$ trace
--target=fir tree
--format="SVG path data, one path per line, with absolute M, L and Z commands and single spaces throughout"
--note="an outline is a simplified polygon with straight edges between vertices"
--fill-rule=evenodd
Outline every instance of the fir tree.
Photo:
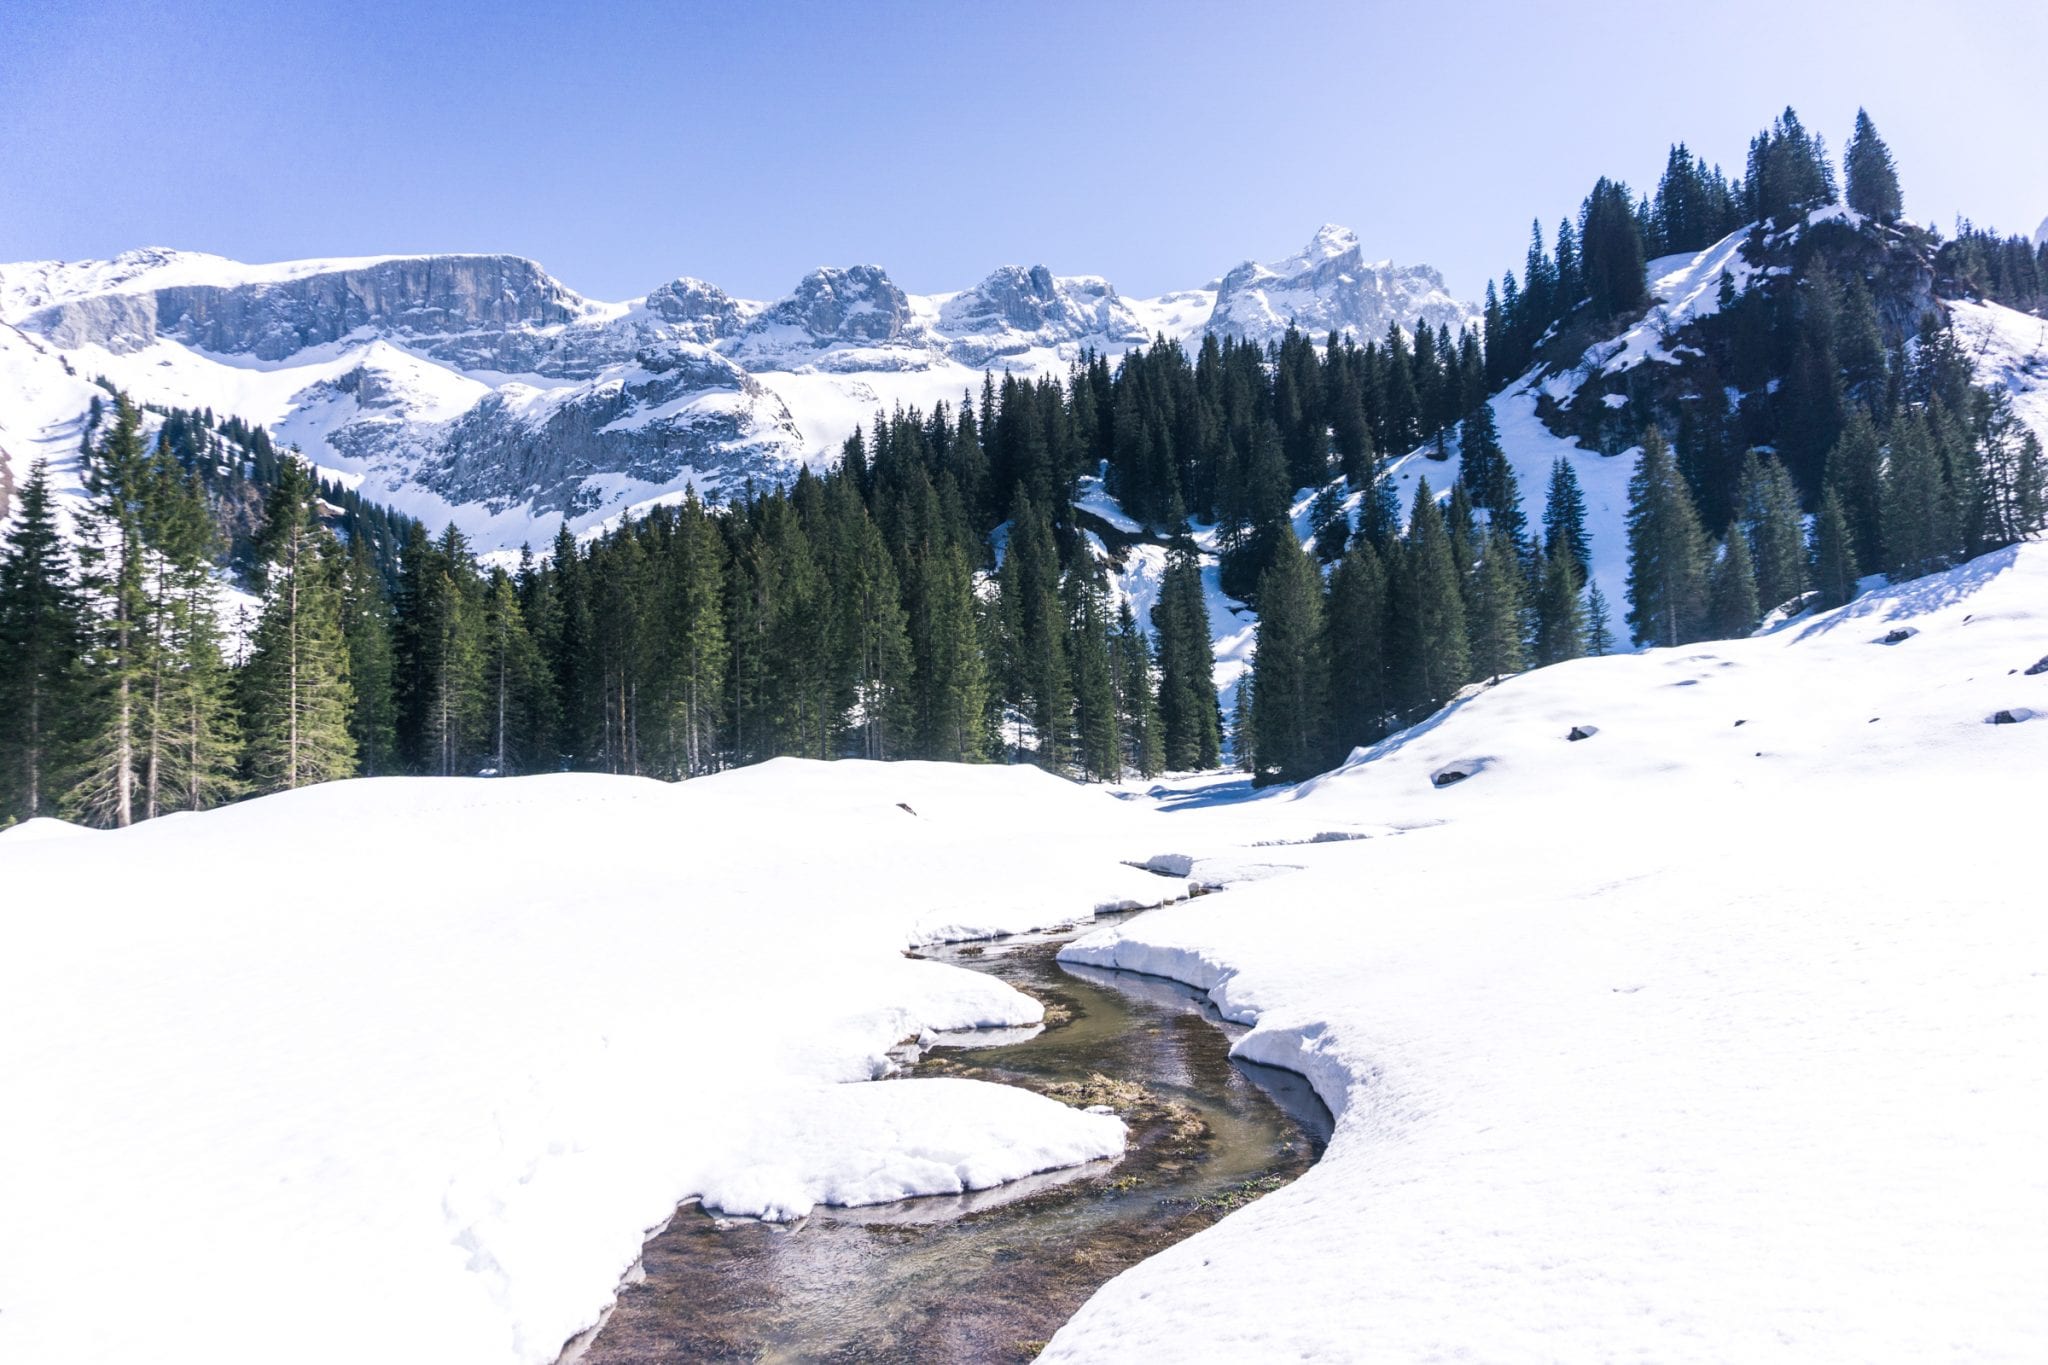
M 1397 704 L 1410 715 L 1425 715 L 1448 702 L 1467 680 L 1469 660 L 1465 614 L 1451 542 L 1426 478 L 1419 478 L 1410 516 L 1409 533 L 1394 561 L 1391 583 Z
M 1164 760 L 1157 703 L 1151 675 L 1151 659 L 1144 634 L 1138 626 L 1130 601 L 1126 596 L 1119 604 L 1117 622 L 1111 641 L 1111 658 L 1120 729 L 1124 741 L 1123 764 L 1142 778 L 1150 778 L 1162 770 Z
M 1334 752 L 1378 740 L 1386 733 L 1391 711 L 1388 641 L 1388 585 L 1381 559 L 1369 541 L 1360 540 L 1337 566 L 1330 577 L 1326 624 L 1330 679 L 1327 693 Z
M 1172 772 L 1212 768 L 1220 761 L 1221 743 L 1220 709 L 1213 681 L 1213 654 L 1200 566 L 1192 543 L 1182 539 L 1171 547 L 1158 601 L 1151 611 L 1160 667 L 1159 705 L 1166 767 Z
M 305 468 L 295 459 L 284 461 L 265 509 L 264 557 L 264 606 L 242 682 L 247 729 L 247 766 L 257 792 L 279 791 L 354 774 L 356 745 L 348 730 L 353 701 L 340 622 L 340 594 L 331 538 L 315 517 L 315 493 Z
M 1891 155 L 1867 113 L 1859 107 L 1853 133 L 1844 154 L 1847 207 L 1886 224 L 1895 221 L 1903 212 L 1903 202 L 1898 175 Z
M 0 550 L 0 824 L 51 814 L 66 764 L 69 732 L 82 701 L 84 626 L 75 575 L 58 533 L 45 462 L 39 458 L 31 467 Z
M 1475 678 L 1496 678 L 1520 671 L 1524 665 L 1522 629 L 1522 567 L 1513 544 L 1502 532 L 1492 531 L 1484 538 L 1482 555 L 1476 573 L 1476 588 L 1466 612 L 1470 637 L 1470 669 Z
M 1543 521 L 1545 554 L 1552 556 L 1563 554 L 1571 561 L 1577 580 L 1584 583 L 1590 570 L 1590 549 L 1585 528 L 1586 508 L 1583 492 L 1571 463 L 1560 456 L 1553 464 L 1547 494 Z
M 1535 608 L 1534 660 L 1540 667 L 1579 657 L 1586 652 L 1587 621 L 1580 599 L 1578 570 L 1566 546 L 1562 545 L 1556 552 L 1545 552 L 1542 558 Z
M 1761 460 L 1753 450 L 1745 458 L 1738 500 L 1743 535 L 1734 538 L 1746 540 L 1754 576 L 1754 589 L 1764 610 L 1774 610 L 1800 597 L 1806 590 L 1807 568 L 1803 524 L 1797 493 L 1783 466 L 1777 460 Z
M 89 500 L 81 521 L 81 582 L 86 591 L 91 631 L 88 664 L 91 691 L 84 706 L 85 732 L 75 775 L 62 806 L 91 824 L 125 826 L 136 818 L 140 783 L 140 760 L 151 666 L 144 536 L 147 459 L 139 414 L 125 397 L 116 397 L 114 421 L 98 448 L 87 453 L 86 485 Z
M 1586 596 L 1585 612 L 1586 622 L 1585 653 L 1591 656 L 1604 656 L 1613 652 L 1614 643 L 1611 631 L 1611 615 L 1607 601 L 1597 582 L 1589 581 Z
M 1746 540 L 1742 534 L 1732 534 L 1712 568 L 1707 629 L 1712 636 L 1719 638 L 1742 638 L 1754 632 L 1760 620 L 1756 578 Z
M 395 685 L 391 614 L 389 602 L 364 540 L 351 540 L 341 576 L 341 624 L 349 662 L 349 674 L 355 697 L 349 728 L 356 745 L 360 771 L 367 776 L 380 776 L 396 771 L 396 721 L 393 698 Z
M 1107 585 L 1092 567 L 1073 571 L 1068 577 L 1069 619 L 1068 653 L 1073 670 L 1075 753 L 1082 774 L 1092 780 L 1110 782 L 1122 777 L 1123 748 L 1109 629 Z
M 1330 671 L 1325 651 L 1322 587 L 1314 566 L 1291 536 L 1282 538 L 1261 583 L 1261 610 L 1254 663 L 1253 724 L 1256 737 L 1254 783 L 1301 781 L 1326 767 L 1328 751 L 1327 685 Z
M 1856 596 L 1858 573 L 1853 536 L 1838 493 L 1831 487 L 1824 496 L 1822 508 L 1815 524 L 1813 556 L 1813 578 L 1817 586 L 1819 606 L 1824 610 L 1844 605 Z
M 1882 441 L 1868 410 L 1859 404 L 1851 409 L 1841 434 L 1826 461 L 1826 488 L 1835 494 L 1850 534 L 1853 557 L 1857 563 L 1881 563 L 1883 486 Z
M 1693 506 L 1661 433 L 1652 427 L 1645 435 L 1643 451 L 1629 485 L 1628 536 L 1630 610 L 1626 619 L 1636 640 L 1641 644 L 1671 646 L 1699 638 L 1707 611 L 1706 548 Z

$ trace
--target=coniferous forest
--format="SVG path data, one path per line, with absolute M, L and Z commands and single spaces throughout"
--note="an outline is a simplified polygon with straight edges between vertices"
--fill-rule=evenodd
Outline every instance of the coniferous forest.
M 1941 321 L 1934 293 L 2042 307 L 2048 262 L 2024 242 L 1962 225 L 1949 242 L 1903 222 L 1899 173 L 1869 117 L 1859 115 L 1838 176 L 1824 145 L 1789 109 L 1755 140 L 1736 179 L 1675 146 L 1654 195 L 1603 177 L 1547 240 L 1539 222 L 1522 269 L 1488 285 L 1481 325 L 1365 339 L 1289 334 L 1270 349 L 1207 336 L 1193 349 L 1163 337 L 1112 362 L 1089 354 L 1060 379 L 991 375 L 956 404 L 883 413 L 849 438 L 836 467 L 706 506 L 693 497 L 597 535 L 486 565 L 453 526 L 438 534 L 317 480 L 260 428 L 209 413 L 142 411 L 119 395 L 90 415 L 78 536 L 67 544 L 46 468 L 30 474 L 0 553 L 0 823 L 45 814 L 111 826 L 348 775 L 602 771 L 678 779 L 775 757 L 1028 761 L 1089 781 L 1215 767 L 1231 754 L 1260 781 L 1297 781 L 1444 705 L 1468 685 L 1590 653 L 1748 634 L 1771 612 L 1844 603 L 1867 573 L 1913 576 L 2029 535 L 2048 522 L 2041 447 L 1999 395 L 1974 387 L 1971 361 Z M 1504 453 L 1488 398 L 1539 366 L 1558 373 L 1648 312 L 1648 262 L 1748 229 L 1748 256 L 1787 267 L 1747 290 L 1724 275 L 1720 310 L 1692 326 L 1685 362 L 1590 378 L 1570 405 L 1545 396 L 1538 409 L 1554 429 L 1608 455 L 1641 447 L 1626 525 L 1629 601 L 1610 605 L 1593 582 L 1584 495 L 1569 461 L 1525 491 Z M 1210 600 L 1219 592 L 1259 610 L 1256 662 L 1226 718 L 1212 679 Z M 1165 557 L 1158 600 L 1143 621 L 1114 588 L 1107 555 L 1141 543 Z M 1459 459 L 1396 500 L 1387 460 L 1416 452 Z M 1120 529 L 1076 501 L 1094 477 L 1143 531 Z M 221 606 L 223 578 L 240 579 L 261 603 L 243 618 Z M 1838 201 L 1852 214 L 1793 228 Z

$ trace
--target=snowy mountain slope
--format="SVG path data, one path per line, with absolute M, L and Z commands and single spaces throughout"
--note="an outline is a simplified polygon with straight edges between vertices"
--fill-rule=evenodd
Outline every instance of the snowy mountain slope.
M 0 528 L 12 514 L 14 491 L 24 482 L 37 458 L 46 460 L 63 507 L 73 507 L 83 492 L 78 457 L 86 413 L 94 396 L 104 397 L 104 393 L 66 369 L 62 358 L 45 342 L 0 322 L 0 407 Z
M 546 541 L 562 523 L 581 533 L 693 487 L 711 497 L 744 481 L 786 479 L 801 462 L 831 460 L 850 431 L 900 403 L 925 407 L 977 391 L 985 368 L 1060 375 L 1087 350 L 1113 356 L 1158 336 L 1189 339 L 1219 320 L 1262 341 L 1286 326 L 1259 322 L 1245 300 L 1303 289 L 1329 315 L 1383 320 L 1418 308 L 1434 322 L 1442 301 L 1407 274 L 1363 266 L 1353 238 L 1331 228 L 1317 240 L 1350 242 L 1292 284 L 1270 273 L 1240 287 L 1229 309 L 1211 288 L 1127 300 L 1099 276 L 1056 276 L 1043 266 L 1002 266 L 967 291 L 908 295 L 877 265 L 819 268 L 777 301 L 737 300 L 709 282 L 682 276 L 623 304 L 588 300 L 524 258 L 500 255 L 384 256 L 248 265 L 205 254 L 151 248 L 104 261 L 0 264 L 0 317 L 69 359 L 79 376 L 105 375 L 144 402 L 206 408 L 262 423 L 367 497 L 436 525 L 454 521 L 484 551 Z M 42 421 L 0 394 L 0 423 Z
M 1168 975 L 1209 991 L 1227 1015 L 1256 1025 L 1237 1053 L 1306 1072 L 1339 1117 L 1329 1154 L 1306 1177 L 1110 1282 L 1054 1340 L 1044 1360 L 1281 1359 L 2033 1360 L 2048 1346 L 2048 1182 L 2037 1156 L 2047 1139 L 2048 929 L 2035 911 L 2040 774 L 2048 769 L 2048 673 L 2025 673 L 2048 649 L 2048 545 L 2028 544 L 1880 593 L 1761 638 L 1569 663 L 1504 681 L 1312 782 L 1260 796 L 1213 778 L 1161 790 L 1175 855 L 1227 891 L 1086 936 L 1065 957 Z
M 693 1192 L 723 1210 L 794 1216 L 821 1199 L 858 1203 L 980 1186 L 1122 1150 L 1121 1123 L 978 1081 L 846 1085 L 881 1073 L 888 1049 L 926 1030 L 1037 1023 L 1041 1006 L 988 976 L 901 956 L 906 944 L 1086 918 L 1097 906 L 1152 903 L 1180 888 L 1118 862 L 1156 816 L 1032 770 L 780 761 L 683 785 L 583 774 L 508 780 L 379 779 L 343 782 L 103 834 L 38 820 L 0 835 L 0 1080 L 11 1121 L 0 1128 L 0 1360 L 265 1360 L 356 1361 L 392 1354 L 440 1362 L 547 1362 L 603 1309 L 650 1228 Z M 112 1230 L 144 1266 L 109 1313 L 94 1265 Z M 335 831 L 373 863 L 336 864 Z M 221 893 L 232 885 L 290 888 L 282 898 Z
M 1428 266 L 1396 267 L 1390 262 L 1367 262 L 1357 236 L 1348 229 L 1325 223 L 1299 253 L 1269 265 L 1248 261 L 1223 276 L 1206 330 L 1219 335 L 1235 335 L 1260 343 L 1277 340 L 1291 324 L 1319 341 L 1332 332 L 1347 334 L 1360 343 L 1383 338 L 1391 324 L 1412 332 L 1417 325 L 1458 329 L 1477 320 L 1477 310 L 1449 295 L 1440 274 Z
M 1977 366 L 1979 382 L 2005 389 L 2015 412 L 2048 445 L 2048 321 L 1994 303 L 1960 300 L 1950 305 L 1952 322 L 1965 348 Z

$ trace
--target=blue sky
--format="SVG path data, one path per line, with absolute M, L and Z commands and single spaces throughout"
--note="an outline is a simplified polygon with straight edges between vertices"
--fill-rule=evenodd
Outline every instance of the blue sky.
M 878 261 L 912 291 L 963 287 L 1004 261 L 1101 274 L 1136 296 L 1204 282 L 1247 256 L 1283 256 L 1327 219 L 1355 227 L 1373 255 L 1437 264 L 1466 295 L 1520 259 L 1532 215 L 1554 224 L 1602 173 L 1651 187 L 1673 139 L 1737 170 L 1750 135 L 1788 102 L 1839 151 L 1859 104 L 1867 105 L 1901 164 L 1909 215 L 1947 229 L 1957 214 L 2027 232 L 2048 212 L 2047 4 L 1856 3 L 1440 5 L 1386 4 L 660 4 L 140 3 L 111 0 L 0 0 L 0 259 L 101 256 L 152 243 L 251 259 L 432 250 L 507 250 L 534 257 L 585 294 L 628 298 L 680 273 L 709 278 L 742 295 L 776 297 L 815 264 Z

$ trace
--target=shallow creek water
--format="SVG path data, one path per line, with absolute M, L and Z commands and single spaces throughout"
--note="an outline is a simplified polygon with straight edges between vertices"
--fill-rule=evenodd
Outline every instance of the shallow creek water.
M 952 1036 L 907 1062 L 901 1074 L 968 1076 L 1031 1088 L 1077 1104 L 1107 1103 L 1130 1125 L 1126 1155 L 968 1195 L 917 1199 L 857 1209 L 820 1208 L 794 1226 L 724 1219 L 687 1205 L 644 1248 L 643 1265 L 599 1330 L 564 1354 L 582 1365 L 694 1361 L 1027 1361 L 1098 1286 L 1122 1270 L 1297 1177 L 1320 1155 L 1331 1120 L 1304 1080 L 1292 1073 L 1229 1059 L 1231 1027 L 1196 992 L 1157 978 L 1058 963 L 1055 951 L 1068 934 L 935 949 L 926 954 L 996 975 L 1047 1005 L 1045 1031 L 1016 1042 L 1025 1030 Z

